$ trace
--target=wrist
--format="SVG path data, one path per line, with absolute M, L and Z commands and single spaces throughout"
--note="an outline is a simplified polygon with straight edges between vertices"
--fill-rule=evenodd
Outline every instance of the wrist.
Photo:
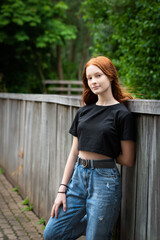
M 59 194 L 66 194 L 66 192 L 64 191 L 58 191 Z
M 64 186 L 60 186 L 58 191 L 66 191 L 66 187 Z
M 62 191 L 63 192 L 64 190 L 65 192 L 68 187 L 67 185 L 62 183 L 61 185 L 60 183 L 59 191 Z

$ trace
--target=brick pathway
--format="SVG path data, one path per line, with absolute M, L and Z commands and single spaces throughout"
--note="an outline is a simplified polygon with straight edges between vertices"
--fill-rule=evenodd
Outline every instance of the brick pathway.
M 39 219 L 32 211 L 26 212 L 22 212 L 21 209 L 26 206 L 24 206 L 21 204 L 23 200 L 17 192 L 13 192 L 12 190 L 12 186 L 7 180 L 3 174 L 0 174 L 0 240 L 12 240 L 16 239 L 21 240 L 39 240 L 43 239 L 43 234 L 42 225 L 38 225 L 37 223 Z

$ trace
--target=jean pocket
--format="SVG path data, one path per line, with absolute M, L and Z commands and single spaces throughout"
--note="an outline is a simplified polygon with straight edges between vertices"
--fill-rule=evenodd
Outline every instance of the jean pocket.
M 112 169 L 104 168 L 95 168 L 95 171 L 98 175 L 110 178 L 115 178 L 115 175 Z

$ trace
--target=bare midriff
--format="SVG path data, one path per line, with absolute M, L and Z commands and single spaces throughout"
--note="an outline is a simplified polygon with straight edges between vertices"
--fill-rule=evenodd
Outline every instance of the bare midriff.
M 92 152 L 84 151 L 79 151 L 79 156 L 84 159 L 89 160 L 90 159 L 95 160 L 110 159 L 112 158 L 101 154 L 100 154 Z

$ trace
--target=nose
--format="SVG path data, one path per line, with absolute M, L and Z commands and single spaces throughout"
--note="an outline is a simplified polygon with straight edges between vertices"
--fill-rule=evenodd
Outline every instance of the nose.
M 94 84 L 98 83 L 97 82 L 95 77 L 92 77 L 91 83 Z

